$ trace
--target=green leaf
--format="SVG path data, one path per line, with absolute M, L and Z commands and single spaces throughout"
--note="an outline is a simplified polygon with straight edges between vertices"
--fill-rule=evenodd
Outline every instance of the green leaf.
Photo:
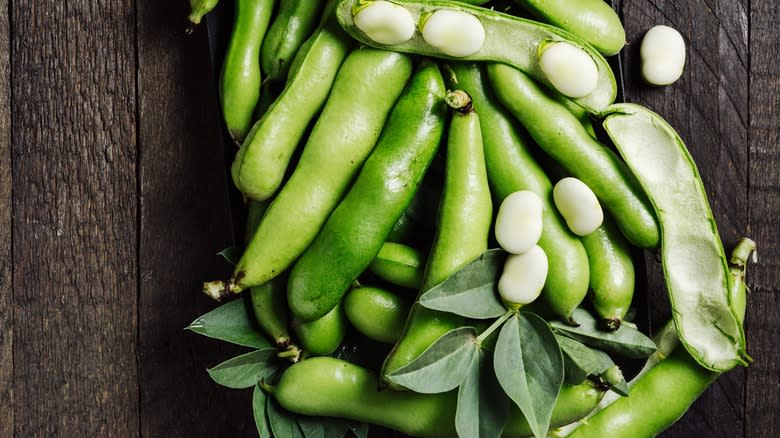
M 598 375 L 614 364 L 610 357 L 605 353 L 601 351 L 592 349 L 581 343 L 568 337 L 556 334 L 555 335 L 564 357 L 565 379 L 566 383 L 574 385 L 578 384 L 585 380 L 589 375 Z
M 326 418 L 320 417 L 314 417 L 298 415 L 297 418 L 298 424 L 303 434 L 307 438 L 326 438 L 325 423 Z
M 259 438 L 271 438 L 271 431 L 266 412 L 267 394 L 257 385 L 255 385 L 252 400 L 253 414 Z
M 599 377 L 608 384 L 609 384 L 611 389 L 616 393 L 622 396 L 629 396 L 629 387 L 622 372 L 618 366 L 613 363 L 610 358 L 610 366 L 600 373 Z
M 256 328 L 254 317 L 248 305 L 240 298 L 221 305 L 215 309 L 195 319 L 186 329 L 205 336 L 244 346 L 260 349 L 271 347 L 269 343 Z
M 625 397 L 629 396 L 630 392 L 630 389 L 625 379 L 623 379 L 615 384 L 611 384 L 610 389 L 619 395 Z
M 305 438 L 301 430 L 295 417 L 279 407 L 276 402 L 270 399 L 266 405 L 268 418 L 274 437 L 279 438 Z
M 343 419 L 337 418 L 326 417 L 324 419 L 325 437 L 330 438 L 332 437 L 337 438 L 341 438 L 345 436 L 350 430 L 350 426 L 349 422 Z
M 497 296 L 497 283 L 507 254 L 501 249 L 493 249 L 485 252 L 449 277 L 443 282 L 433 287 L 422 294 L 419 301 L 422 306 L 436 310 L 453 313 L 466 317 L 478 319 L 497 318 L 506 312 L 506 308 Z
M 440 393 L 454 389 L 463 382 L 474 359 L 474 353 L 479 347 L 476 342 L 477 333 L 474 327 L 461 327 L 449 331 L 438 339 L 415 360 L 391 373 L 386 377 L 392 382 L 403 386 L 413 391 L 421 393 Z
M 555 332 L 566 336 L 598 349 L 618 354 L 625 357 L 638 359 L 648 357 L 656 351 L 656 345 L 651 339 L 635 329 L 623 323 L 616 331 L 605 331 L 600 329 L 597 321 L 587 310 L 579 308 L 572 313 L 572 318 L 580 324 L 576 327 L 557 321 L 549 322 Z
M 502 388 L 521 410 L 536 437 L 545 437 L 549 428 L 551 414 L 564 379 L 564 368 L 562 354 L 558 346 L 554 335 L 545 321 L 534 314 L 522 312 L 509 319 L 502 327 L 498 338 L 494 355 L 494 367 L 497 378 Z
M 277 366 L 273 361 L 277 351 L 271 347 L 237 356 L 207 370 L 211 378 L 217 383 L 224 386 L 235 389 L 249 388 L 257 384 L 261 378 L 266 377 L 276 371 Z
M 243 251 L 240 247 L 236 246 L 233 246 L 226 248 L 216 254 L 220 255 L 231 264 L 235 266 L 239 260 L 241 256 Z
M 369 429 L 369 425 L 365 423 L 359 423 L 349 422 L 349 428 L 352 432 L 357 438 L 368 438 Z
M 459 437 L 500 438 L 509 416 L 510 400 L 501 389 L 493 371 L 492 358 L 482 350 L 475 350 L 475 358 L 464 382 L 459 386 L 456 416 L 456 429 Z

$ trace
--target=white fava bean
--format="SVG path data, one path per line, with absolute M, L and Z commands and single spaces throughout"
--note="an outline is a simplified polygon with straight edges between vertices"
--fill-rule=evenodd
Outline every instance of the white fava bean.
M 686 51 L 684 39 L 678 31 L 668 26 L 658 25 L 647 31 L 640 45 L 640 61 L 642 78 L 649 84 L 659 86 L 668 85 L 676 81 L 682 74 L 686 56 Z
M 425 41 L 450 56 L 461 57 L 472 55 L 480 50 L 485 40 L 485 31 L 484 27 L 477 17 L 467 12 L 463 11 L 444 9 L 438 9 L 428 17 L 423 26 L 422 35 Z
M 539 57 L 539 66 L 553 87 L 566 96 L 576 98 L 587 96 L 596 88 L 599 76 L 598 67 L 595 62 L 586 51 L 567 42 L 556 42 L 545 46 Z
M 553 189 L 553 199 L 557 209 L 564 218 L 568 226 L 573 233 L 582 236 L 589 234 L 597 229 L 601 224 L 603 220 L 603 212 L 599 202 L 592 190 L 584 183 L 577 178 L 567 177 L 559 181 Z
M 542 232 L 542 200 L 537 194 L 531 191 L 518 191 L 510 194 L 502 201 L 496 217 L 495 236 L 498 243 L 505 251 L 514 254 L 520 254 L 527 251 L 537 244 Z
M 378 0 L 370 3 L 366 6 L 362 8 L 355 14 L 353 19 L 356 26 L 371 39 L 379 44 L 390 45 L 400 44 L 412 38 L 415 31 L 415 20 L 411 13 L 404 7 L 388 1 Z
M 531 303 L 539 296 L 546 281 L 548 270 L 548 259 L 543 249 L 535 245 L 525 253 L 516 255 L 510 254 L 505 263 L 498 285 L 499 295 L 508 306 L 520 306 Z

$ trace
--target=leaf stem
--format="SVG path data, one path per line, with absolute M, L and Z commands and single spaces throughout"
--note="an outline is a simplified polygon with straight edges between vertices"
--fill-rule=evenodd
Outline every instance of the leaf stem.
M 488 337 L 513 315 L 517 314 L 517 310 L 510 309 L 495 321 L 477 337 L 477 343 L 481 345 L 484 340 Z

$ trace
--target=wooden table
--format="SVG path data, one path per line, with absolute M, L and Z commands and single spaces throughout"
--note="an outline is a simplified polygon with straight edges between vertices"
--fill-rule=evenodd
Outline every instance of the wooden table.
M 215 305 L 199 291 L 201 281 L 227 275 L 228 266 L 213 254 L 233 241 L 225 165 L 231 152 L 223 150 L 215 84 L 210 68 L 205 32 L 184 35 L 186 1 L 124 0 L 50 2 L 0 0 L 0 283 L 0 436 L 115 436 L 230 437 L 254 435 L 248 391 L 230 391 L 212 383 L 203 369 L 240 352 L 181 330 L 195 317 Z M 780 8 L 775 0 L 722 0 L 700 1 L 624 0 L 620 6 L 630 44 L 625 51 L 626 100 L 651 107 L 667 118 L 685 139 L 699 167 L 727 250 L 744 234 L 759 242 L 759 262 L 749 269 L 750 296 L 746 327 L 753 365 L 724 375 L 665 436 L 780 437 L 780 356 L 776 347 L 780 330 L 780 117 L 780 63 L 778 59 Z M 638 81 L 638 41 L 648 27 L 659 22 L 677 27 L 689 42 L 689 58 L 683 78 L 673 86 L 659 89 L 644 88 Z M 650 254 L 647 261 L 652 319 L 663 320 L 668 314 L 657 260 Z

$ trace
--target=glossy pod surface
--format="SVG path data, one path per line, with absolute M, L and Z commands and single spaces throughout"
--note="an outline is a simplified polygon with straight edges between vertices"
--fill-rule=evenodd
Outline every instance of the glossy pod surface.
M 374 49 L 358 49 L 350 54 L 340 69 L 330 95 L 307 141 L 296 169 L 270 206 L 246 251 L 238 263 L 228 288 L 232 293 L 265 282 L 282 272 L 308 247 L 340 200 L 360 167 L 372 150 L 393 104 L 402 91 L 412 72 L 412 60 L 405 55 Z
M 625 31 L 618 15 L 610 6 L 608 2 L 600 0 L 515 0 L 516 3 L 527 9 L 543 21 L 562 28 L 575 34 L 587 41 L 603 54 L 607 56 L 615 55 L 622 49 L 626 42 Z
M 318 19 L 323 8 L 324 0 L 279 0 L 277 13 L 267 32 L 261 48 L 260 58 L 261 68 L 268 78 L 274 80 L 281 80 L 285 78 L 289 69 L 292 60 L 300 47 L 317 25 Z
M 327 312 L 341 299 L 352 283 L 372 262 L 383 247 L 383 243 L 397 220 L 408 207 L 437 149 L 443 132 L 446 112 L 443 80 L 436 65 L 427 62 L 412 78 L 391 113 L 376 146 L 347 194 L 329 218 L 320 232 L 292 269 L 288 290 L 288 298 L 292 314 L 304 321 L 315 319 Z M 403 244 L 385 244 L 394 248 L 399 247 L 395 252 L 403 251 Z M 411 248 L 413 261 L 420 262 L 416 251 Z
M 235 20 L 222 68 L 220 79 L 220 95 L 224 120 L 230 134 L 235 141 L 241 142 L 251 128 L 253 113 L 259 98 L 262 78 L 259 60 L 259 55 L 262 42 L 271 18 L 275 0 L 235 0 Z
M 369 263 L 368 270 L 369 270 L 384 280 L 395 285 L 408 288 L 417 289 L 421 286 L 424 278 L 425 259 L 422 252 L 408 245 L 392 242 L 385 242 L 381 247 L 375 258 Z
M 411 304 L 410 300 L 398 294 L 385 289 L 373 287 L 362 286 L 351 289 L 344 298 L 344 309 L 348 320 L 358 331 L 370 339 L 380 342 L 392 344 L 398 341 L 403 329 Z
M 557 212 L 552 200 L 552 182 L 529 151 L 533 141 L 515 129 L 516 122 L 510 118 L 493 94 L 487 81 L 487 74 L 474 64 L 454 63 L 453 69 L 458 79 L 459 86 L 472 96 L 475 111 L 483 115 L 480 120 L 488 176 L 494 197 L 499 202 L 517 190 L 529 190 L 539 195 L 543 203 L 542 217 L 543 225 L 539 245 L 547 254 L 549 270 L 541 297 L 554 313 L 566 319 L 585 297 L 588 289 L 589 269 L 587 256 L 580 240 L 570 232 L 562 218 Z
M 277 385 L 270 390 L 282 407 L 298 414 L 329 416 L 350 419 L 388 427 L 405 434 L 420 437 L 456 437 L 454 420 L 457 396 L 456 391 L 439 394 L 420 394 L 407 391 L 395 391 L 379 388 L 379 381 L 376 375 L 366 369 L 342 360 L 328 357 L 316 357 L 299 362 L 285 371 Z M 576 386 L 564 385 L 552 413 L 551 426 L 557 427 L 583 417 L 593 410 L 605 393 L 587 382 Z M 513 408 L 502 437 L 515 438 L 530 436 L 531 429 L 518 409 Z
M 632 393 L 628 397 L 604 400 L 605 406 L 599 406 L 592 416 L 579 424 L 572 424 L 574 432 L 565 436 L 581 438 L 612 436 L 653 437 L 664 431 L 682 416 L 707 387 L 715 381 L 720 374 L 701 367 L 680 344 L 675 326 L 670 322 L 653 338 L 658 346 L 658 353 L 650 357 L 641 371 L 629 384 Z M 730 300 L 736 303 L 745 303 L 747 294 L 745 279 L 748 258 L 755 249 L 755 242 L 744 237 L 734 250 L 729 261 Z M 744 323 L 745 309 L 741 304 L 734 310 L 740 324 Z
M 237 188 L 247 197 L 260 200 L 270 198 L 280 186 L 294 151 L 305 134 L 307 127 L 324 105 L 339 69 L 353 44 L 332 18 L 309 38 L 295 59 L 295 64 L 282 92 L 265 114 L 255 123 L 236 155 L 231 168 L 232 179 Z
M 427 261 L 424 280 L 420 293 L 443 281 L 466 264 L 487 250 L 487 244 L 492 222 L 492 203 L 487 178 L 482 140 L 478 114 L 472 110 L 461 113 L 456 111 L 452 116 L 447 139 L 445 182 L 440 206 L 437 230 L 433 245 Z M 387 375 L 412 361 L 444 333 L 463 324 L 463 317 L 425 308 L 416 303 L 412 306 L 402 337 L 383 363 L 382 375 Z
M 579 427 L 569 438 L 623 437 L 649 438 L 655 436 L 681 417 L 708 386 L 718 377 L 719 373 L 706 370 L 699 366 L 683 348 L 677 348 L 670 356 L 644 374 L 632 388 L 630 396 L 618 399 L 605 410 L 589 419 L 587 426 Z
M 597 314 L 610 329 L 617 329 L 626 314 L 632 302 L 635 288 L 635 271 L 630 246 L 610 217 L 606 216 L 602 226 L 595 231 L 581 238 L 589 259 L 591 274 L 589 290 L 589 298 Z
M 353 19 L 353 12 L 361 0 L 341 0 L 338 6 L 337 14 L 342 27 L 352 36 L 362 43 L 373 46 L 410 53 L 452 60 L 487 61 L 494 61 L 508 64 L 523 71 L 541 83 L 551 86 L 539 65 L 537 53 L 541 44 L 559 41 L 565 41 L 587 52 L 597 65 L 598 77 L 595 90 L 586 96 L 574 100 L 580 105 L 586 108 L 591 112 L 598 113 L 614 101 L 617 91 L 614 75 L 608 64 L 601 54 L 582 39 L 564 30 L 529 20 L 466 4 L 432 0 L 428 1 L 405 1 L 401 4 L 409 10 L 418 26 L 433 12 L 441 10 L 465 12 L 479 20 L 485 32 L 484 43 L 476 53 L 465 56 L 452 56 L 427 43 L 419 31 L 409 40 L 400 44 L 384 45 L 376 43 L 356 26 Z
M 744 332 L 729 299 L 728 264 L 702 182 L 695 165 L 683 142 L 673 129 L 658 115 L 640 106 L 631 104 L 621 104 L 611 107 L 603 124 L 618 150 L 645 189 L 660 219 L 661 229 L 661 253 L 666 283 L 673 310 L 673 318 L 682 342 L 691 354 L 702 366 L 717 371 L 726 371 L 739 364 L 745 364 L 745 343 Z
M 642 188 L 618 156 L 589 135 L 577 118 L 552 98 L 530 78 L 517 69 L 501 64 L 488 64 L 489 77 L 499 99 L 524 126 L 539 146 L 573 176 L 583 181 L 596 195 L 604 208 L 610 211 L 628 240 L 641 248 L 653 248 L 658 245 L 659 237 L 658 225 L 651 205 Z
M 269 336 L 277 346 L 285 346 L 289 344 L 290 338 L 288 331 L 288 309 L 286 297 L 286 275 L 281 275 L 263 284 L 250 289 L 250 297 L 253 313 L 258 324 L 265 334 Z M 245 241 L 249 242 L 268 206 L 269 201 L 248 201 L 247 206 L 247 212 Z
M 316 356 L 321 356 L 331 354 L 339 347 L 345 336 L 348 324 L 342 307 L 340 303 L 319 319 L 306 323 L 301 323 L 295 320 L 292 325 L 300 345 L 306 353 Z

